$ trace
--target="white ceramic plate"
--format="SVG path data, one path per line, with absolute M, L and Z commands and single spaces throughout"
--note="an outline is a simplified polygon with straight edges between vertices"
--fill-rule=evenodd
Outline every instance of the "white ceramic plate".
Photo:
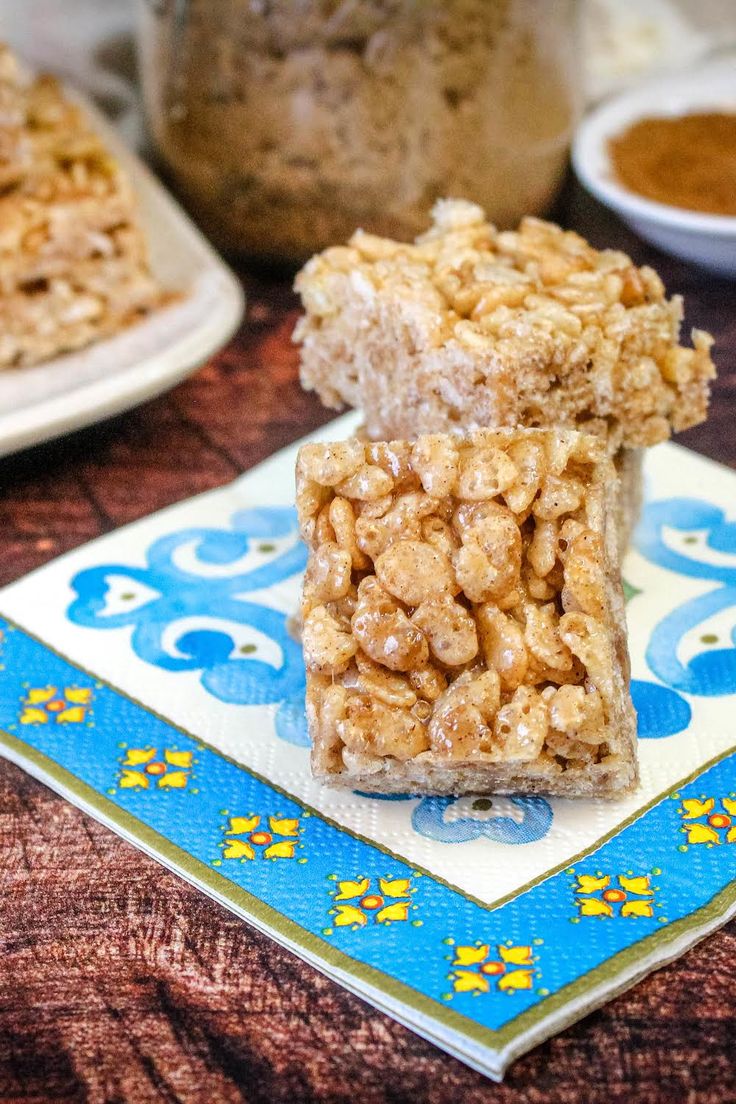
M 646 83 L 605 103 L 590 114 L 579 127 L 573 147 L 573 165 L 580 180 L 593 195 L 620 215 L 639 235 L 667 252 L 699 264 L 723 275 L 736 276 L 736 218 L 700 213 L 666 205 L 639 196 L 620 185 L 615 179 L 607 148 L 609 139 L 642 117 L 678 115 L 700 111 L 736 111 L 736 58 L 716 62 L 682 73 Z
M 165 288 L 182 292 L 184 297 L 118 334 L 72 354 L 60 356 L 35 367 L 0 372 L 0 455 L 4 455 L 90 424 L 130 408 L 162 392 L 187 376 L 227 341 L 243 316 L 244 300 L 240 284 L 192 222 L 142 162 L 126 148 L 105 118 L 78 92 L 66 90 L 91 114 L 95 128 L 129 175 L 137 194 L 141 218 L 149 244 L 152 268 Z

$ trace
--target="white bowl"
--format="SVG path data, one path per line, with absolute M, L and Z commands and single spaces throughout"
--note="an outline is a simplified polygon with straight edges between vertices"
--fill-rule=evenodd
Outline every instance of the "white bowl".
M 736 58 L 711 63 L 686 72 L 649 82 L 607 101 L 591 113 L 579 127 L 573 144 L 572 159 L 576 174 L 586 188 L 605 205 L 611 208 L 641 236 L 666 252 L 697 263 L 721 275 L 736 276 L 736 217 L 706 214 L 664 204 L 639 196 L 616 181 L 608 150 L 609 139 L 622 132 L 632 123 L 644 117 L 671 116 L 703 111 L 736 112 Z

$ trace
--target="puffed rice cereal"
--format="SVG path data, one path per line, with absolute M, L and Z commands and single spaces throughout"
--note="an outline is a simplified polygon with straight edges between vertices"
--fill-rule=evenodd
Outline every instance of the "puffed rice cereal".
M 691 349 L 678 345 L 684 304 L 678 295 L 667 300 L 661 278 L 650 267 L 637 268 L 623 251 L 597 250 L 577 234 L 536 218 L 525 218 L 516 231 L 498 232 L 478 205 L 462 200 L 439 200 L 433 208 L 431 228 L 412 243 L 376 239 L 356 231 L 349 243 L 313 256 L 295 280 L 305 311 L 293 335 L 301 347 L 301 382 L 328 406 L 357 405 L 364 412 L 368 437 L 378 440 L 432 434 L 411 459 L 427 493 L 440 495 L 455 462 L 451 444 L 438 445 L 438 434 L 479 427 L 564 426 L 604 435 L 610 451 L 651 445 L 705 420 L 713 369 L 710 334 L 693 329 Z M 491 456 L 475 469 L 476 494 L 508 477 L 509 465 Z M 429 463 L 435 484 L 424 474 Z
M 369 791 L 419 793 L 510 792 L 521 790 L 573 796 L 618 796 L 636 782 L 635 719 L 628 691 L 628 663 L 616 535 L 611 516 L 616 477 L 603 439 L 568 429 L 484 429 L 461 435 L 426 434 L 411 442 L 350 442 L 304 445 L 297 461 L 297 502 L 302 536 L 310 549 L 302 605 L 308 712 L 315 776 L 330 784 Z

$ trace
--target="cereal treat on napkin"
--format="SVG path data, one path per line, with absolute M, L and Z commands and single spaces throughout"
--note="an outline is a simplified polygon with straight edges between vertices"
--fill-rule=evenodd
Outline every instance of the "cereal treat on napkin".
M 307 673 L 307 708 L 316 777 L 330 784 L 369 791 L 446 794 L 526 791 L 561 795 L 615 797 L 629 789 L 637 779 L 635 718 L 628 690 L 629 670 L 618 554 L 608 495 L 617 482 L 602 439 L 570 430 L 501 429 L 458 435 L 425 435 L 412 442 L 347 442 L 303 446 L 297 461 L 297 502 L 301 533 L 310 550 L 303 595 L 303 643 Z
M 667 300 L 661 280 L 650 267 L 637 268 L 623 252 L 593 249 L 581 236 L 535 218 L 525 218 L 517 231 L 497 232 L 477 205 L 457 200 L 441 200 L 434 206 L 432 227 L 412 245 L 356 232 L 346 247 L 334 247 L 312 258 L 296 278 L 306 313 L 294 333 L 301 347 L 303 385 L 332 408 L 346 403 L 363 409 L 368 437 L 379 440 L 488 426 L 566 426 L 605 435 L 611 455 L 620 447 L 650 446 L 705 419 L 713 370 L 710 335 L 694 329 L 692 349 L 678 345 L 683 302 L 676 296 Z
M 125 175 L 93 132 L 79 107 L 67 99 L 52 77 L 27 78 L 8 49 L 0 46 L 0 368 L 31 364 L 107 336 L 150 311 L 164 299 L 149 269 L 145 243 L 138 225 L 133 194 Z

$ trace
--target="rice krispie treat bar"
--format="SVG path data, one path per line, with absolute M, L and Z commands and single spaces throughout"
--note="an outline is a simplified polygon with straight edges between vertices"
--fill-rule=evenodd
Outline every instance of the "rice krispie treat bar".
M 90 127 L 82 111 L 65 97 L 57 82 L 49 77 L 27 78 L 8 49 L 0 45 L 0 321 L 0 368 L 31 364 L 111 334 L 158 306 L 165 299 L 149 268 L 145 243 L 137 219 L 133 194 L 126 177 Z
M 0 197 L 0 293 L 37 289 L 38 282 L 66 274 L 71 265 L 89 260 L 125 257 L 139 270 L 146 271 L 147 253 L 134 217 L 134 202 L 130 187 L 117 164 L 97 146 L 75 156 L 71 165 L 32 174 Z
M 42 281 L 44 286 L 30 295 L 21 290 L 0 295 L 0 367 L 32 364 L 52 357 L 61 352 L 70 352 L 115 333 L 149 313 L 152 302 L 162 302 L 161 290 L 152 277 L 140 272 L 132 272 L 125 258 L 111 257 L 78 261 L 71 269 Z
M 649 446 L 705 419 L 713 370 L 710 335 L 694 329 L 692 349 L 678 345 L 683 303 L 678 295 L 667 300 L 661 280 L 650 267 L 637 268 L 623 252 L 595 249 L 577 234 L 531 217 L 523 220 L 518 230 L 498 233 L 477 205 L 459 200 L 441 200 L 434 207 L 431 228 L 412 245 L 356 232 L 346 247 L 334 247 L 310 259 L 295 281 L 306 311 L 294 334 L 301 347 L 303 385 L 331 408 L 345 403 L 363 408 L 368 436 L 378 440 L 486 426 L 567 426 L 605 435 L 611 455 L 620 447 Z
M 444 793 L 525 791 L 572 796 L 616 797 L 633 785 L 637 776 L 635 718 L 628 691 L 629 669 L 617 546 L 607 498 L 616 480 L 603 440 L 569 430 L 501 429 L 386 443 L 357 440 L 303 446 L 297 462 L 297 502 L 301 532 L 310 550 L 303 595 L 303 642 L 307 675 L 307 705 L 315 777 L 333 785 L 377 792 Z

